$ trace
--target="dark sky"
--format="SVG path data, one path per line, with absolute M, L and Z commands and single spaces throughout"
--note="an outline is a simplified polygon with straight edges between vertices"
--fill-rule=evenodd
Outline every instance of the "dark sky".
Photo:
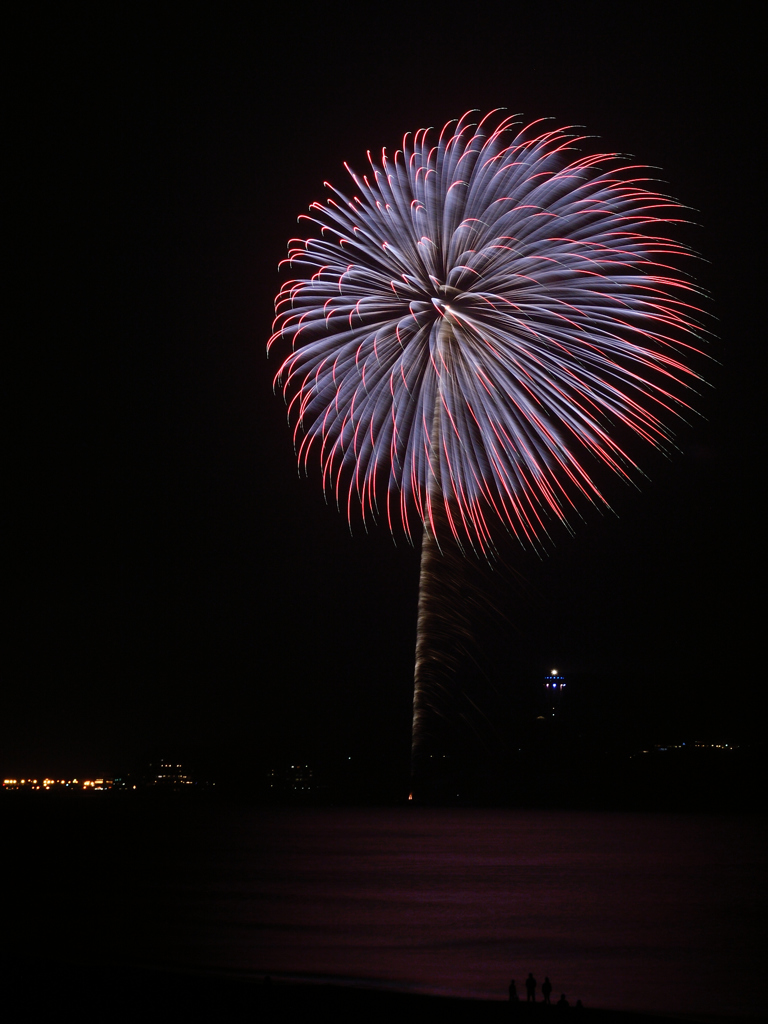
M 282 259 L 300 213 L 323 194 L 323 180 L 342 182 L 344 160 L 362 168 L 367 149 L 396 148 L 404 132 L 495 106 L 585 127 L 609 148 L 662 168 L 671 192 L 695 209 L 702 228 L 687 236 L 705 256 L 698 278 L 713 294 L 716 333 L 700 421 L 679 436 L 681 451 L 669 462 L 649 452 L 644 464 L 651 479 L 638 491 L 610 484 L 617 517 L 592 514 L 571 539 L 563 532 L 545 561 L 510 549 L 494 596 L 505 619 L 494 668 L 499 686 L 527 686 L 554 663 L 575 678 L 599 680 L 621 716 L 639 714 L 664 738 L 681 729 L 744 743 L 763 734 L 753 705 L 761 689 L 759 440 L 762 435 L 757 349 L 758 128 L 752 24 L 666 5 L 636 8 L 636 21 L 614 22 L 621 7 L 549 4 L 527 15 L 511 4 L 502 16 L 479 4 L 454 17 L 383 7 L 222 14 L 197 6 L 181 20 L 131 9 L 79 20 L 62 11 L 20 33 L 20 52 L 31 53 L 14 87 L 21 127 L 16 148 L 22 314 L 16 342 L 24 373 L 14 390 L 9 589 L 13 618 L 7 648 L 1 766 L 4 773 L 122 771 L 156 750 L 202 750 L 212 763 L 225 754 L 306 759 L 330 751 L 407 748 L 419 553 L 393 542 L 384 527 L 367 535 L 325 504 L 317 479 L 298 478 L 282 400 L 272 395 L 273 366 L 264 358 Z

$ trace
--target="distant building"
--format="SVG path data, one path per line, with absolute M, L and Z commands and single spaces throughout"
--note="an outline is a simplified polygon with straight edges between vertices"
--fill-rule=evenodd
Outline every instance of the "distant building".
M 163 761 L 156 765 L 151 765 L 146 782 L 146 787 L 158 787 L 162 789 L 178 791 L 195 785 L 195 779 L 185 771 L 182 765 L 168 761 Z
M 305 765 L 291 765 L 282 769 L 271 769 L 268 773 L 268 784 L 270 789 L 277 793 L 308 793 L 316 789 L 315 773 L 312 767 Z

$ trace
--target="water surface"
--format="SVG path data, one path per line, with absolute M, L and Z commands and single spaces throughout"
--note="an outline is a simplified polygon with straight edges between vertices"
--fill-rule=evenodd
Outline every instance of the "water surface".
M 18 853 L 5 894 L 18 894 L 18 906 L 5 914 L 7 938 L 40 956 L 332 980 L 350 980 L 406 990 L 495 999 L 504 998 L 511 977 L 521 990 L 528 971 L 587 1006 L 648 1011 L 737 1015 L 762 1013 L 766 943 L 765 826 L 759 817 L 656 814 L 607 814 L 489 810 L 361 809 L 274 810 L 174 805 L 117 804 L 61 807 L 47 816 L 31 806 L 10 847 Z
M 521 985 L 530 970 L 541 983 L 548 974 L 556 990 L 588 1005 L 625 1009 L 736 1014 L 759 1009 L 767 911 L 761 825 L 752 819 L 696 816 L 406 809 L 398 810 L 334 810 L 231 813 L 208 842 L 208 878 L 180 894 L 189 928 L 181 957 L 195 964 L 281 974 L 363 979 L 429 992 L 488 998 L 502 998 L 511 976 Z

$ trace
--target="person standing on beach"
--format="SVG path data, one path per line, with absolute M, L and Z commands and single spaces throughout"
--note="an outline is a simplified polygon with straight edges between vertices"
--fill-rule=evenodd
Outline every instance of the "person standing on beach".
M 510 982 L 508 992 L 509 990 L 509 999 L 510 1003 L 517 1002 L 519 1001 L 518 992 L 517 994 L 516 985 L 513 978 Z
M 542 985 L 542 991 L 543 1001 L 545 1005 L 550 1005 L 550 998 L 552 990 L 552 986 L 549 977 L 545 975 L 545 979 Z
M 525 983 L 527 997 L 526 1002 L 535 1002 L 536 981 L 531 971 Z

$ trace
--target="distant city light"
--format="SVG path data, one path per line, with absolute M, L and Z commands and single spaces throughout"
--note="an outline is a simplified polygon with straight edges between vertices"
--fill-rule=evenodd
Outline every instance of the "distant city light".
M 129 790 L 157 788 L 167 791 L 176 791 L 192 788 L 210 789 L 215 783 L 200 781 L 184 770 L 181 764 L 162 762 L 144 771 L 136 781 L 130 777 L 117 778 L 99 777 L 87 779 L 72 778 L 68 779 L 44 776 L 42 780 L 35 778 L 6 777 L 2 779 L 2 790 L 9 790 L 61 792 L 106 792 L 112 790 L 125 791 Z
M 56 779 L 45 777 L 41 783 L 36 779 L 25 779 L 5 778 L 2 782 L 3 789 L 14 790 L 57 790 L 63 788 L 79 788 L 83 790 L 107 790 L 112 788 L 114 783 L 113 779 L 100 778 L 92 780 L 64 779 Z

